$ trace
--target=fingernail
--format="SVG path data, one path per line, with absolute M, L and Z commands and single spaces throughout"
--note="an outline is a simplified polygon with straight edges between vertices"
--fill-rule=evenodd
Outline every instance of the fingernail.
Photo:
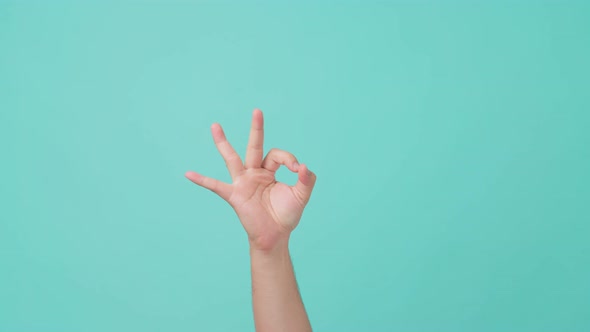
M 299 165 L 299 163 L 298 162 L 294 162 L 293 164 L 293 168 L 296 169 L 298 169 Z

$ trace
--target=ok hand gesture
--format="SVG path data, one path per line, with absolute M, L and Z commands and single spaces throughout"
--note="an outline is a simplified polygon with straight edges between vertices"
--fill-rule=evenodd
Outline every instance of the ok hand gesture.
M 291 232 L 298 224 L 304 208 L 309 200 L 316 180 L 316 175 L 303 164 L 299 164 L 295 156 L 289 152 L 277 149 L 271 149 L 263 160 L 263 144 L 264 136 L 262 111 L 256 109 L 253 113 L 249 141 L 247 147 L 245 164 L 228 141 L 221 126 L 216 123 L 211 126 L 212 135 L 217 148 L 224 160 L 232 178 L 232 184 L 227 183 L 190 171 L 185 174 L 187 178 L 196 184 L 212 191 L 229 203 L 235 211 L 248 235 L 252 248 L 262 250 L 271 250 L 281 242 L 287 242 Z M 293 187 L 275 180 L 275 174 L 280 165 L 285 165 L 290 171 L 298 173 L 298 181 Z

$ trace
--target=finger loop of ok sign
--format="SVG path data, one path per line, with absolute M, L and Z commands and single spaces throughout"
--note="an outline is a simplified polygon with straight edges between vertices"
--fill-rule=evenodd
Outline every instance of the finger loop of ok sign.
M 285 165 L 289 170 L 293 172 L 297 172 L 299 167 L 298 162 L 296 158 L 293 154 L 283 150 L 272 148 L 268 153 L 264 159 L 262 163 L 262 167 L 272 172 L 276 172 L 281 165 Z

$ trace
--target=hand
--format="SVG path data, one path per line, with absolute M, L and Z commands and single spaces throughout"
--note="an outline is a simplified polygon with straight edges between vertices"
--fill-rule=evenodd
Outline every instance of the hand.
M 281 243 L 287 243 L 290 233 L 298 224 L 304 208 L 309 200 L 317 177 L 303 164 L 299 164 L 294 155 L 286 151 L 272 148 L 263 160 L 263 113 L 257 109 L 253 112 L 249 141 L 247 147 L 245 164 L 227 140 L 222 127 L 216 123 L 211 126 L 212 135 L 217 148 L 224 159 L 231 176 L 233 184 L 230 184 L 190 171 L 184 175 L 194 183 L 212 191 L 228 202 L 237 214 L 248 235 L 251 246 L 255 249 L 265 250 L 271 250 Z M 285 165 L 290 171 L 298 173 L 298 181 L 293 187 L 275 180 L 275 174 L 280 165 Z

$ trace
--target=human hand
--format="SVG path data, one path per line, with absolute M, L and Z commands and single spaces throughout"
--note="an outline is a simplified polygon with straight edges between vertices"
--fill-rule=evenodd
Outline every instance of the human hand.
M 263 160 L 263 113 L 257 109 L 253 112 L 249 141 L 247 147 L 245 164 L 227 140 L 221 125 L 216 123 L 211 126 L 212 135 L 218 150 L 224 159 L 231 176 L 233 184 L 229 184 L 200 174 L 192 171 L 187 172 L 185 176 L 194 183 L 212 191 L 229 203 L 235 211 L 248 235 L 251 246 L 255 249 L 264 250 L 271 250 L 281 243 L 287 244 L 290 233 L 298 224 L 304 209 L 309 200 L 316 181 L 316 175 L 308 169 L 305 164 L 299 164 L 295 156 L 289 152 L 277 149 L 271 149 Z M 285 165 L 290 171 L 298 173 L 298 181 L 293 187 L 275 180 L 275 174 L 280 165 Z

